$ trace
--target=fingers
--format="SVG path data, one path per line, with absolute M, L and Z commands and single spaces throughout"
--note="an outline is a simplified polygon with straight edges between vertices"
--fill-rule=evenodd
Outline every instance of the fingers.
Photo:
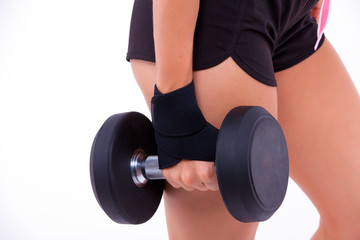
M 323 0 L 319 0 L 319 2 L 315 5 L 311 11 L 311 13 L 312 17 L 316 19 L 317 22 L 319 22 L 320 13 L 322 4 L 323 4 Z
M 162 171 L 163 175 L 169 184 L 175 188 L 182 188 L 186 190 L 187 191 L 193 191 L 195 188 L 188 184 L 188 180 L 189 181 L 186 177 L 184 182 L 183 178 L 184 179 L 182 172 L 184 172 L 184 165 L 182 162 L 182 161 L 177 164 L 169 168 L 163 169 Z
M 200 180 L 203 185 L 208 190 L 216 191 L 219 190 L 218 185 L 217 178 L 216 176 L 214 163 L 204 162 L 200 161 L 196 161 L 194 164 L 196 169 L 197 174 Z
M 164 176 L 171 186 L 175 188 L 182 188 L 188 191 L 198 190 L 203 191 L 211 190 L 216 192 L 218 189 L 218 185 L 214 166 L 214 162 L 196 161 L 183 160 L 175 165 L 169 168 L 162 170 Z

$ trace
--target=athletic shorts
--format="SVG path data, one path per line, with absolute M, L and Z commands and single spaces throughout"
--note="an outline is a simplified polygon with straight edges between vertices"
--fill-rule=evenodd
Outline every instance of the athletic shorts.
M 206 69 L 215 66 L 230 57 L 248 74 L 257 80 L 269 86 L 276 86 L 275 72 L 281 71 L 291 67 L 304 60 L 315 52 L 314 47 L 317 40 L 317 24 L 315 19 L 311 16 L 310 11 L 319 0 L 201 0 L 194 39 L 193 62 L 193 70 Z M 127 60 L 138 59 L 155 62 L 153 31 L 152 0 L 135 0 L 133 10 L 131 22 Z M 324 43 L 324 36 L 322 36 L 319 47 Z

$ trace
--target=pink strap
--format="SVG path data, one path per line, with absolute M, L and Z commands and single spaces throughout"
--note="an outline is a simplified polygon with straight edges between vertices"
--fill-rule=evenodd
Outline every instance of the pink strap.
M 329 15 L 330 11 L 331 0 L 324 0 L 320 11 L 319 21 L 318 25 L 317 36 L 317 41 L 315 45 L 314 50 L 316 51 L 318 47 L 328 20 Z

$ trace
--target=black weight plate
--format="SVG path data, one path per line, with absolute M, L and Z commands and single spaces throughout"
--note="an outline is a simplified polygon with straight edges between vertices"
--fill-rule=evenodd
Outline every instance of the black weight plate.
M 229 212 L 237 219 L 242 222 L 251 222 L 264 221 L 270 218 L 279 207 L 283 201 L 287 189 L 289 173 L 288 156 L 287 148 L 284 135 L 280 126 L 276 120 L 264 109 L 260 107 L 238 107 L 229 112 L 222 124 L 219 135 L 217 145 L 215 166 L 219 184 L 220 191 L 224 202 Z
M 156 155 L 157 151 L 152 124 L 144 115 L 134 112 L 129 113 L 115 114 L 107 119 L 98 132 L 94 140 L 92 147 L 90 161 L 90 169 L 91 181 L 94 193 L 98 202 L 107 215 L 114 221 L 118 223 L 133 224 L 140 224 L 145 222 L 151 218 L 156 211 L 160 203 L 164 187 L 164 181 L 160 180 L 150 181 L 142 188 L 137 187 L 131 178 L 130 163 L 131 158 L 135 150 L 139 148 L 143 149 L 147 155 Z

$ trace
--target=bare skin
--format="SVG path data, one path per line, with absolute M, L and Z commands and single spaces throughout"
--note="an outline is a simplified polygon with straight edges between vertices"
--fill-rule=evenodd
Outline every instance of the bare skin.
M 163 172 L 168 182 L 173 184 L 167 184 L 164 196 L 168 231 L 170 239 L 190 239 L 254 239 L 258 223 L 247 224 L 236 221 L 227 211 L 222 201 L 219 191 L 199 191 L 198 181 L 205 182 L 215 180 L 214 163 L 184 160 L 171 168 L 167 169 Z M 277 101 L 276 88 L 267 86 L 253 79 L 241 70 L 232 59 L 228 59 L 216 67 L 202 71 L 194 72 L 194 80 L 197 98 L 201 110 L 207 121 L 218 128 L 229 110 L 239 105 L 259 105 L 265 107 L 275 116 L 277 115 Z M 147 100 L 148 104 L 152 95 L 155 81 L 155 64 L 139 60 L 132 60 L 131 63 L 135 77 Z M 223 95 L 227 97 L 218 97 Z
M 319 1 L 314 7 L 311 11 L 311 15 L 315 18 L 317 22 L 319 22 L 319 18 L 322 4 L 323 4 L 324 0 L 319 0 Z
M 277 73 L 278 89 L 266 86 L 248 76 L 230 59 L 210 69 L 194 72 L 194 77 L 199 105 L 206 119 L 215 126 L 219 127 L 226 113 L 232 108 L 238 105 L 262 105 L 277 117 L 286 135 L 290 158 L 290 175 L 308 196 L 317 208 L 321 217 L 320 227 L 312 239 L 360 239 L 360 192 L 355 190 L 360 188 L 360 147 L 359 143 L 360 133 L 360 98 L 350 78 L 336 53 L 327 40 L 319 51 L 301 63 L 287 70 Z M 167 221 L 170 239 L 254 239 L 258 223 L 248 224 L 237 222 L 230 216 L 222 202 L 219 191 L 187 191 L 182 188 L 177 189 L 168 184 L 165 193 L 165 202 Z M 152 95 L 155 78 L 155 64 L 139 60 L 132 60 L 133 71 L 148 103 Z M 182 161 L 176 169 L 182 172 L 190 171 L 185 167 L 191 161 Z M 212 167 L 207 170 L 208 178 L 216 177 Z M 191 186 L 192 180 L 185 181 Z
M 360 99 L 343 64 L 327 40 L 315 54 L 296 66 L 276 74 L 278 88 L 270 87 L 259 82 L 249 76 L 230 58 L 210 69 L 192 72 L 192 41 L 198 8 L 198 0 L 154 0 L 154 35 L 157 64 L 139 60 L 131 60 L 134 75 L 149 105 L 155 82 L 161 92 L 169 92 L 185 85 L 194 79 L 197 99 L 201 110 L 207 121 L 218 128 L 228 111 L 239 105 L 256 105 L 264 107 L 277 118 L 283 128 L 288 144 L 290 159 L 290 175 L 311 199 L 319 211 L 321 218 L 320 227 L 312 239 L 360 239 L 360 192 L 355 190 L 360 187 L 360 148 L 359 144 L 360 132 Z M 178 164 L 162 171 L 168 182 L 164 194 L 167 223 L 170 239 L 254 239 L 258 223 L 245 224 L 234 220 L 227 211 L 222 201 L 218 190 L 213 163 L 183 160 Z M 170 34 L 169 28 L 181 31 L 181 35 Z M 312 11 L 316 15 L 322 0 Z M 172 49 L 170 53 L 165 49 Z
M 329 42 L 325 42 L 321 49 L 314 56 L 290 69 L 276 74 L 278 81 L 279 121 L 284 130 L 290 154 L 290 175 L 310 198 L 319 211 L 321 218 L 320 229 L 313 239 L 360 239 L 360 194 L 358 190 L 360 186 L 360 98 L 344 66 Z

